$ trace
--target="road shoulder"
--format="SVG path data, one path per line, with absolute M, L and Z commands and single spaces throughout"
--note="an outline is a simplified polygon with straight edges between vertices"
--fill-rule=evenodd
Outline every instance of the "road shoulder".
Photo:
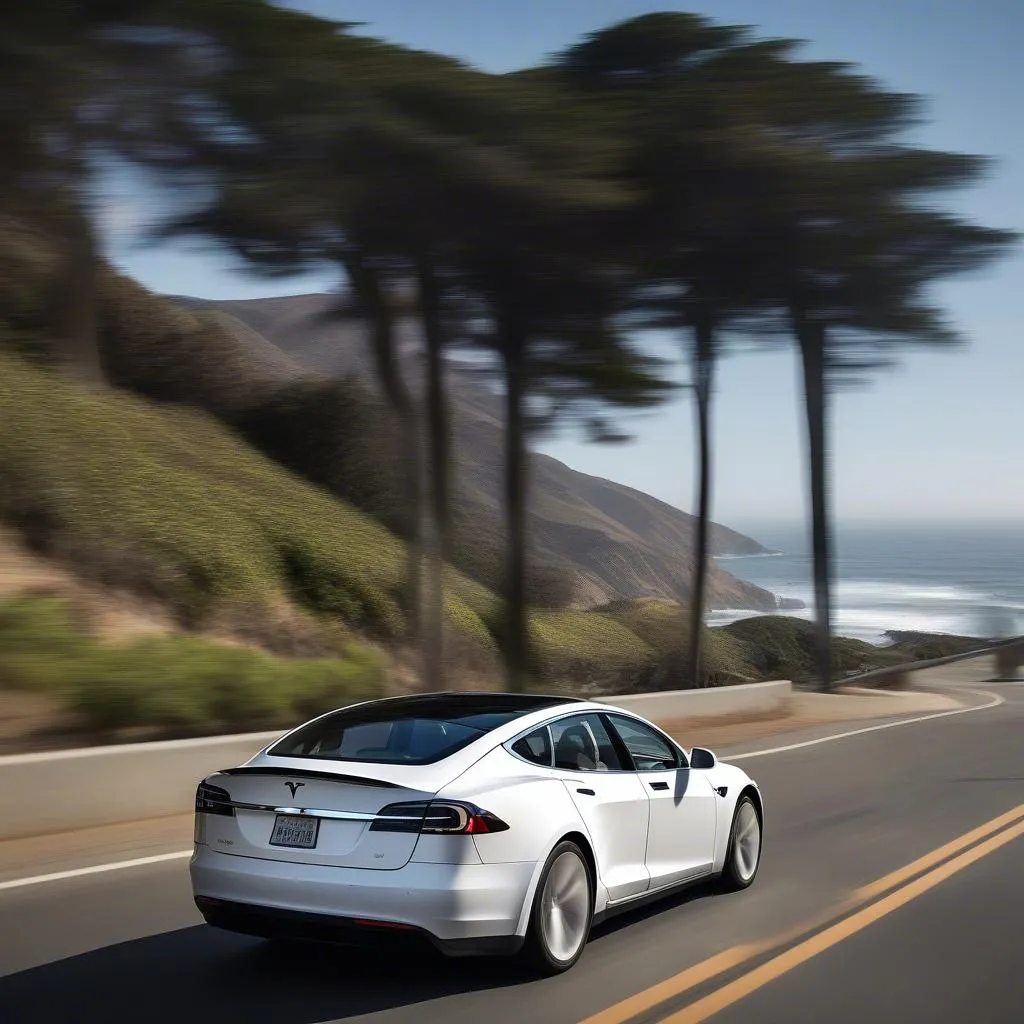
M 687 748 L 697 745 L 716 750 L 729 748 L 767 737 L 777 738 L 786 734 L 817 729 L 825 730 L 838 724 L 903 717 L 957 709 L 965 705 L 958 693 L 918 689 L 894 691 L 860 689 L 849 687 L 827 694 L 798 691 L 793 693 L 782 711 L 758 716 L 748 715 L 693 719 L 687 718 L 665 719 L 657 723 Z

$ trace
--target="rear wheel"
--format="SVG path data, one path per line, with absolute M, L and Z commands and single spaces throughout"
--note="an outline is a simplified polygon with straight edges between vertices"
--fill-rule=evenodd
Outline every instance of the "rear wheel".
M 580 957 L 589 935 L 593 914 L 593 885 L 586 859 L 578 846 L 569 840 L 559 843 L 549 856 L 541 875 L 534 900 L 523 954 L 533 968 L 545 974 L 558 974 L 571 968 Z
M 730 837 L 722 879 L 727 888 L 734 890 L 743 889 L 752 884 L 759 868 L 761 852 L 761 822 L 752 799 L 745 795 L 739 800 L 734 814 Z

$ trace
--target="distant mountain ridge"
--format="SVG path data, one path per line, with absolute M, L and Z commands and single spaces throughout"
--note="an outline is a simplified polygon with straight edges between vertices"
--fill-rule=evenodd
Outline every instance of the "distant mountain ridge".
M 548 456 L 534 452 L 530 462 L 529 528 L 534 557 L 552 564 L 571 567 L 578 575 L 577 604 L 593 607 L 621 599 L 688 599 L 692 579 L 695 518 L 649 495 L 609 480 L 583 474 Z M 250 351 L 266 378 L 282 380 L 311 373 L 335 376 L 355 375 L 375 386 L 365 326 L 357 322 L 327 323 L 321 315 L 338 301 L 336 295 L 314 294 L 250 300 L 206 300 L 174 296 L 173 301 L 217 313 L 217 322 Z M 456 459 L 456 487 L 464 520 L 477 514 L 491 522 L 501 521 L 502 443 L 501 404 L 491 392 L 463 374 L 452 372 L 449 377 Z M 776 596 L 713 565 L 709 574 L 708 607 L 774 611 L 781 605 Z M 716 523 L 711 530 L 711 551 L 713 555 L 768 554 L 758 541 Z M 416 325 L 406 322 L 399 327 L 405 370 L 413 382 L 418 378 Z

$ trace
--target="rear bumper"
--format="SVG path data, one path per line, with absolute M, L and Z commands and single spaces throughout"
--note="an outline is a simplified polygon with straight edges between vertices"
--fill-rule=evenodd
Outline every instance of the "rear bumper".
M 423 929 L 403 924 L 378 924 L 371 921 L 221 900 L 197 895 L 194 902 L 209 925 L 232 932 L 266 938 L 357 946 L 362 949 L 370 948 L 421 947 L 429 944 L 450 956 L 497 955 L 512 955 L 519 951 L 524 941 L 521 936 L 509 935 L 444 940 Z
M 333 942 L 426 939 L 447 953 L 514 952 L 522 940 L 516 934 L 535 868 L 533 863 L 491 864 L 435 864 L 411 862 L 398 870 L 375 870 L 299 864 L 224 854 L 198 844 L 189 867 L 197 906 L 211 925 L 247 934 L 302 938 Z

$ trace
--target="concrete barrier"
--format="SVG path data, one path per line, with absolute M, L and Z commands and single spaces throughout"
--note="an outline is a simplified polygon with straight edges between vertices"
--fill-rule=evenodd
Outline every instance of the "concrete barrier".
M 122 745 L 0 757 L 0 840 L 185 813 L 193 806 L 196 786 L 202 777 L 218 769 L 241 763 L 281 734 L 276 732 Z
M 654 721 L 687 718 L 699 719 L 744 714 L 767 714 L 782 710 L 792 693 L 792 683 L 788 681 L 771 681 L 762 683 L 744 684 L 694 690 L 669 691 L 606 697 L 601 699 L 601 703 L 626 709 Z
M 242 763 L 281 734 L 274 732 L 248 734 L 100 747 L 0 757 L 0 840 L 186 813 L 193 807 L 196 784 L 214 770 Z M 743 713 L 766 714 L 780 707 L 793 690 L 790 682 L 771 682 L 706 689 L 639 694 L 605 698 L 602 703 L 630 710 L 650 719 L 701 718 Z

